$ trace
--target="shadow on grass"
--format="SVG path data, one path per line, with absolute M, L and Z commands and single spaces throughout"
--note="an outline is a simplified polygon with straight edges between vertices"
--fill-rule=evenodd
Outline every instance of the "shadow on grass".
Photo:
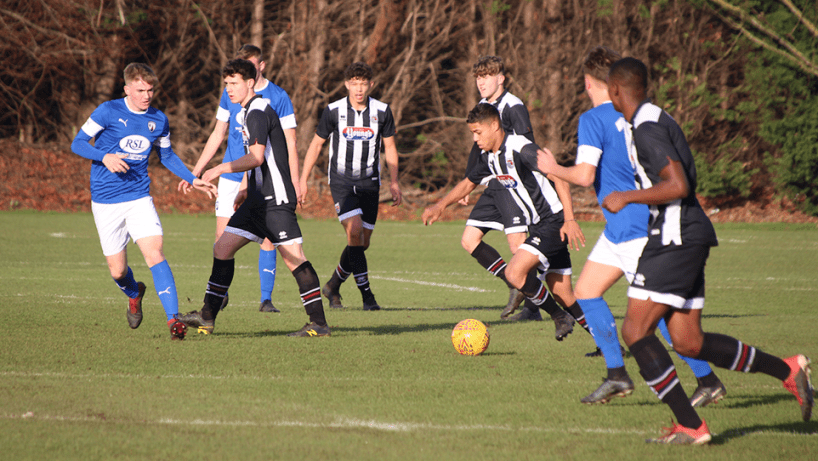
M 808 422 L 798 421 L 798 422 L 770 425 L 755 425 L 731 429 L 722 432 L 714 435 L 710 443 L 712 445 L 724 445 L 733 439 L 736 439 L 757 433 L 775 433 L 797 435 L 814 435 L 818 434 L 818 422 L 812 421 Z

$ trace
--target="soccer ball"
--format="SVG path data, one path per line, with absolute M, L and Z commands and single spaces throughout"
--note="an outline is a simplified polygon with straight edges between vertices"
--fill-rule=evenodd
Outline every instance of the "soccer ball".
M 485 351 L 488 347 L 490 338 L 486 325 L 476 319 L 467 319 L 458 323 L 454 328 L 451 336 L 454 347 L 460 354 L 474 356 L 479 355 Z

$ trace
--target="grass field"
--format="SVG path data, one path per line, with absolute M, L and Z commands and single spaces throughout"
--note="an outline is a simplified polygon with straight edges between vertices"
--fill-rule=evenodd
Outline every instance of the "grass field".
M 287 338 L 307 321 L 293 278 L 281 261 L 273 299 L 281 314 L 258 313 L 257 246 L 240 251 L 229 306 L 219 317 L 213 336 L 190 334 L 185 342 L 171 342 L 150 274 L 136 246 L 128 246 L 134 274 L 148 284 L 142 327 L 130 331 L 125 318 L 126 300 L 109 278 L 90 214 L 0 213 L 0 459 L 356 459 L 498 460 L 503 459 L 779 459 L 808 460 L 818 453 L 818 421 L 802 422 L 796 400 L 771 377 L 716 370 L 729 391 L 725 401 L 699 411 L 715 434 L 711 447 L 649 446 L 642 441 L 670 423 L 671 414 L 644 383 L 632 358 L 624 361 L 638 387 L 632 396 L 589 408 L 578 401 L 596 388 L 605 374 L 604 360 L 582 357 L 594 348 L 592 339 L 579 328 L 563 342 L 553 340 L 553 322 L 502 323 L 499 318 L 508 290 L 484 271 L 458 245 L 463 223 L 439 223 L 427 228 L 418 223 L 380 222 L 367 255 L 373 289 L 384 311 L 362 312 L 358 292 L 350 282 L 342 288 L 347 310 L 327 310 L 331 338 Z M 718 225 L 720 243 L 709 260 L 705 330 L 728 333 L 777 356 L 803 353 L 818 360 L 818 274 L 818 232 L 814 225 Z M 199 308 L 211 265 L 213 216 L 163 216 L 166 255 L 176 277 L 182 312 Z M 301 221 L 306 253 L 323 283 L 330 276 L 345 241 L 337 221 Z M 449 339 L 452 326 L 468 317 L 488 323 L 492 341 L 486 353 L 476 358 L 457 355 Z M 589 246 L 573 254 L 575 277 L 602 228 L 600 223 L 583 223 Z M 626 305 L 624 281 L 605 296 L 620 324 Z M 689 369 L 676 359 L 685 389 L 691 393 L 696 383 Z M 505 239 L 495 231 L 486 239 L 507 256 Z

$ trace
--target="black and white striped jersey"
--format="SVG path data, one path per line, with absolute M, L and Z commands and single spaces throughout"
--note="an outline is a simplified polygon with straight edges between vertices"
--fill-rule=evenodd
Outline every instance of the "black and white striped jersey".
M 329 140 L 329 151 L 330 159 L 328 167 L 329 182 L 336 180 L 368 186 L 380 185 L 379 161 L 383 138 L 395 136 L 395 125 L 391 110 L 387 104 L 370 97 L 364 110 L 359 112 L 352 107 L 348 97 L 331 103 L 324 111 L 315 133 L 320 137 Z
M 502 127 L 507 134 L 523 135 L 532 142 L 535 142 L 532 128 L 529 113 L 523 102 L 519 98 L 505 90 L 493 103 L 484 98 L 478 103 L 488 103 L 495 106 L 500 114 Z M 469 155 L 466 171 L 466 177 L 477 162 L 480 156 L 481 150 L 475 142 Z M 494 181 L 488 185 L 493 189 L 501 188 Z
M 537 151 L 539 147 L 524 136 L 507 134 L 502 145 L 498 151 L 488 153 L 482 150 L 478 162 L 469 174 L 468 179 L 475 184 L 480 184 L 486 177 L 494 177 L 505 190 L 510 193 L 513 199 L 522 211 L 526 219 L 526 225 L 532 225 L 548 219 L 563 210 L 563 206 L 551 181 L 537 169 Z
M 289 163 L 289 154 L 285 138 L 279 118 L 274 109 L 260 96 L 256 95 L 244 107 L 243 111 L 238 116 L 242 118 L 241 125 L 244 144 L 246 151 L 250 145 L 260 144 L 265 145 L 264 162 L 259 166 L 248 172 L 248 199 L 274 200 L 276 204 L 296 203 L 297 199 L 292 181 Z
M 629 155 L 636 172 L 636 182 L 640 189 L 647 189 L 662 181 L 658 173 L 669 164 L 669 159 L 681 163 L 689 185 L 689 193 L 687 197 L 666 204 L 650 206 L 650 217 L 649 235 L 652 239 L 661 236 L 663 245 L 676 244 L 692 244 L 714 246 L 718 244 L 714 228 L 695 196 L 697 174 L 694 159 L 682 130 L 672 117 L 659 107 L 645 99 L 635 111 L 632 122 L 632 131 L 625 130 L 626 142 L 629 146 Z

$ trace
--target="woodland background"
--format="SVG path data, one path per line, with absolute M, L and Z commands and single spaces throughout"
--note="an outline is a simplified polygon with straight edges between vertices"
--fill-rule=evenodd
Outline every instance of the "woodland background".
M 814 216 L 818 213 L 818 4 L 813 0 L 668 0 L 646 1 L 586 0 L 211 0 L 6 0 L 0 8 L 0 125 L 0 163 L 35 146 L 49 146 L 70 155 L 69 142 L 94 108 L 105 100 L 122 97 L 122 68 L 134 60 L 150 64 L 161 78 L 154 104 L 169 116 L 174 149 L 189 166 L 194 164 L 212 128 L 222 84 L 219 70 L 244 42 L 262 46 L 267 65 L 265 76 L 289 92 L 298 120 L 298 143 L 302 158 L 324 105 L 345 95 L 341 73 L 350 62 L 363 60 L 376 70 L 374 97 L 390 103 L 397 122 L 401 185 L 422 193 L 441 191 L 462 177 L 471 140 L 463 118 L 479 99 L 470 69 L 480 55 L 502 55 L 507 67 L 507 88 L 528 105 L 537 142 L 552 149 L 565 164 L 575 158 L 577 117 L 591 106 L 583 87 L 581 63 L 589 48 L 602 44 L 645 61 L 651 71 L 651 97 L 682 125 L 695 152 L 699 169 L 699 194 L 725 206 L 746 201 L 783 200 Z

